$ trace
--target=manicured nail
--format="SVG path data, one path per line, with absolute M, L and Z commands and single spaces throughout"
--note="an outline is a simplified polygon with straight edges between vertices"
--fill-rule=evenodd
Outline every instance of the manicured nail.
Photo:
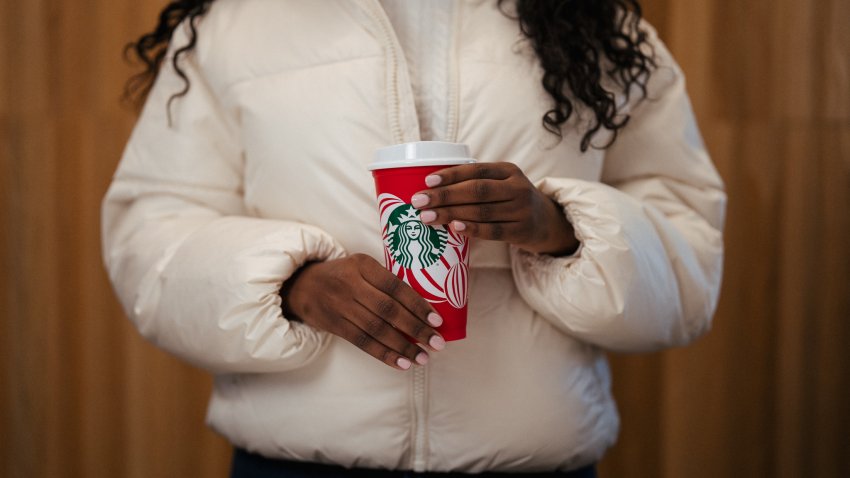
M 452 226 L 455 231 L 462 231 L 466 229 L 466 225 L 463 223 L 459 221 L 452 221 Z
M 424 194 L 414 194 L 411 199 L 411 203 L 414 207 L 419 208 L 428 204 L 429 200 L 428 196 Z
M 418 364 L 423 365 L 427 364 L 429 359 L 428 355 L 426 353 L 422 352 L 417 355 L 415 359 Z
M 424 211 L 420 213 L 420 220 L 424 223 L 428 223 L 433 222 L 436 218 L 437 214 L 433 211 Z
M 427 320 L 429 324 L 435 327 L 439 327 L 443 323 L 443 319 L 437 314 L 432 312 L 428 314 Z
M 438 175 L 429 175 L 425 177 L 425 181 L 426 185 L 430 187 L 434 187 L 438 185 L 442 182 L 442 178 Z
M 429 345 L 434 349 L 439 351 L 444 349 L 446 344 L 445 340 L 441 337 L 437 335 L 433 335 L 429 341 Z
M 404 370 L 408 370 L 411 366 L 412 365 L 411 361 L 403 357 L 399 357 L 396 362 L 399 368 L 403 369 Z

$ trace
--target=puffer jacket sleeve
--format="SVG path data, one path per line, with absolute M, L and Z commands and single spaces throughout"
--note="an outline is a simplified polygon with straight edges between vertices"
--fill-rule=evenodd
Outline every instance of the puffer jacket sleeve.
M 165 350 L 214 373 L 282 371 L 302 366 L 321 353 L 330 338 L 326 333 L 283 318 L 279 290 L 285 280 L 304 263 L 341 257 L 346 253 L 330 235 L 315 227 L 294 222 L 248 217 L 243 201 L 243 156 L 234 112 L 224 110 L 192 54 L 180 60 L 191 86 L 186 95 L 172 102 L 170 127 L 166 105 L 169 97 L 185 86 L 166 59 L 124 153 L 102 205 L 103 256 L 111 281 L 125 310 L 143 336 Z M 172 44 L 184 45 L 187 41 L 176 34 Z
M 723 185 L 703 145 L 685 89 L 683 74 L 657 36 L 651 32 L 659 66 L 649 80 L 648 97 L 632 111 L 630 121 L 606 153 L 602 183 L 565 178 L 544 178 L 537 186 L 561 205 L 581 244 L 576 254 L 562 258 L 532 254 L 512 247 L 512 266 L 516 284 L 523 298 L 542 316 L 564 332 L 586 342 L 614 351 L 647 351 L 686 344 L 708 331 L 718 298 L 723 256 L 722 230 L 726 198 Z

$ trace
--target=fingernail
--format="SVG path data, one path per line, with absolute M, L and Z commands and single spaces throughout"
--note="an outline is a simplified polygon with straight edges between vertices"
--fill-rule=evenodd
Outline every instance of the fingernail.
M 429 201 L 429 197 L 424 194 L 414 194 L 411 199 L 411 203 L 413 206 L 418 208 L 427 205 Z
M 420 213 L 420 220 L 424 223 L 428 223 L 433 222 L 436 218 L 437 214 L 433 211 L 424 211 Z
M 439 185 L 441 183 L 442 179 L 440 176 L 436 175 L 429 175 L 425 177 L 425 182 L 427 186 L 432 187 Z
M 417 355 L 415 359 L 418 364 L 423 365 L 427 364 L 429 358 L 427 354 L 423 352 L 422 352 Z
M 437 335 L 433 335 L 429 341 L 429 345 L 436 350 L 442 350 L 444 349 L 446 344 L 445 340 L 441 337 Z
M 399 357 L 396 362 L 399 368 L 403 369 L 404 370 L 408 370 L 411 366 L 412 365 L 411 361 L 403 357 Z
M 432 312 L 428 314 L 427 320 L 429 324 L 435 327 L 439 327 L 443 323 L 443 319 L 437 314 Z
M 466 225 L 464 223 L 457 221 L 452 221 L 452 226 L 455 231 L 462 231 L 466 229 Z

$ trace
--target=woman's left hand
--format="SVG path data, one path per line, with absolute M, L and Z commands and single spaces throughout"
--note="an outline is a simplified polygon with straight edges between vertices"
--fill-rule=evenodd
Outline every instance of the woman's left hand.
M 515 164 L 506 162 L 492 163 L 479 163 L 456 166 L 438 171 L 426 177 L 426 184 L 430 188 L 414 194 L 411 200 L 412 205 L 420 210 L 420 220 L 426 224 L 450 224 L 454 230 L 469 237 L 490 240 L 504 241 L 531 252 L 555 255 L 565 255 L 574 252 L 579 245 L 572 226 L 566 218 L 560 206 L 536 188 Z

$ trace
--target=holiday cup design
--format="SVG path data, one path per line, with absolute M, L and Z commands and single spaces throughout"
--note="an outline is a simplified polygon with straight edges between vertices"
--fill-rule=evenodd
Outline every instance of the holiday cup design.
M 465 145 L 439 142 L 414 142 L 379 149 L 375 155 L 375 162 L 370 165 L 375 181 L 384 253 L 385 266 L 396 276 L 407 283 L 434 307 L 445 321 L 438 329 L 446 340 L 458 340 L 466 337 L 469 249 L 468 239 L 444 225 L 428 225 L 421 222 L 418 210 L 408 202 L 414 193 L 427 188 L 424 179 L 427 175 L 451 166 L 473 162 Z
M 381 215 L 385 262 L 386 267 L 398 277 L 415 288 L 424 298 L 433 304 L 446 302 L 457 310 L 466 306 L 467 296 L 468 258 L 468 239 L 441 225 L 433 226 L 423 224 L 419 219 L 419 212 L 410 204 L 391 194 L 379 194 L 379 208 Z

